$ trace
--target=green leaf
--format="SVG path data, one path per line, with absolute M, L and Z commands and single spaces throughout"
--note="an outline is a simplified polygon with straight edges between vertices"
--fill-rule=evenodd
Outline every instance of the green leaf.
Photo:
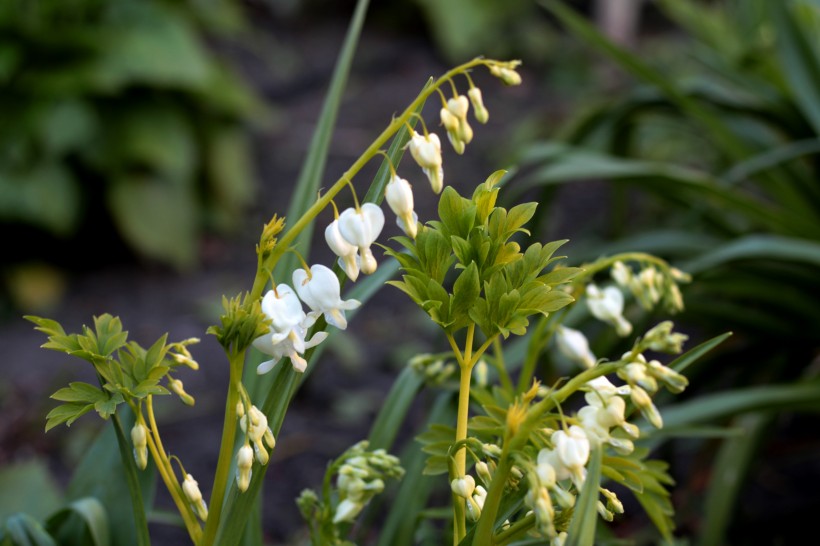
M 727 332 L 702 343 L 695 347 L 687 351 L 669 363 L 669 367 L 677 372 L 681 373 L 693 363 L 732 335 L 732 332 Z
M 475 303 L 481 292 L 478 269 L 474 261 L 469 266 L 460 273 L 454 284 L 452 298 L 450 302 L 450 314 L 457 323 L 465 319 L 469 310 Z
M 376 418 L 371 427 L 368 437 L 370 449 L 390 449 L 407 415 L 407 412 L 424 382 L 424 378 L 418 373 L 408 366 L 404 368 L 394 382 Z
M 46 527 L 52 535 L 60 540 L 61 544 L 71 543 L 92 546 L 109 546 L 111 542 L 108 518 L 106 510 L 97 498 L 88 497 L 71 502 L 67 507 L 50 516 L 46 522 Z
M 10 539 L 13 546 L 58 546 L 57 542 L 48 533 L 39 522 L 27 514 L 21 513 L 12 516 L 7 519 L 5 523 L 5 532 Z
M 46 417 L 47 420 L 45 430 L 47 432 L 52 428 L 60 424 L 65 423 L 68 427 L 77 419 L 94 408 L 94 404 L 76 403 L 68 403 L 56 407 L 49 412 Z
M 25 461 L 14 462 L 3 465 L 0 469 L 0 523 L 4 522 L 8 517 L 17 512 L 23 512 L 38 520 L 43 519 L 52 512 L 60 507 L 63 501 L 59 485 L 49 471 L 47 462 L 39 457 L 35 457 Z
M 126 86 L 136 84 L 185 89 L 201 89 L 208 83 L 211 69 L 209 55 L 188 21 L 171 8 L 158 3 L 130 3 L 119 6 L 118 17 L 99 30 L 100 55 L 93 68 L 95 83 L 101 90 L 116 91 Z
M 602 449 L 598 448 L 591 451 L 590 458 L 587 468 L 587 474 L 580 495 L 575 504 L 567 534 L 566 546 L 592 546 L 595 540 L 596 528 L 598 519 L 597 506 L 601 476 L 602 462 Z
M 133 455 L 133 447 L 127 435 L 134 422 L 131 410 L 121 411 L 110 420 L 111 425 L 103 427 L 72 475 L 66 494 L 68 499 L 75 501 L 90 497 L 98 500 L 104 507 L 108 507 L 107 515 L 111 536 L 111 546 L 151 546 L 145 513 L 153 503 L 156 486 L 156 468 L 150 463 L 146 470 L 137 471 Z M 133 489 L 129 488 L 129 481 L 132 481 Z
M 789 84 L 789 90 L 794 94 L 793 98 L 813 127 L 816 134 L 820 134 L 820 59 L 816 53 L 816 35 L 809 25 L 804 26 L 796 13 L 795 2 L 770 2 L 778 53 L 784 76 Z
M 104 400 L 109 397 L 104 391 L 87 383 L 81 382 L 71 382 L 68 387 L 62 388 L 50 396 L 53 399 L 65 402 L 76 402 L 89 403 L 93 404 L 100 400 Z
M 98 400 L 94 405 L 95 410 L 98 412 L 103 419 L 107 419 L 115 412 L 118 405 L 124 402 L 122 394 L 118 392 L 113 394 L 105 399 Z
M 81 218 L 80 202 L 81 194 L 80 186 L 70 171 L 61 163 L 41 162 L 27 170 L 10 170 L 6 165 L 0 166 L 0 218 L 6 221 L 16 221 L 41 227 L 57 235 L 66 236 L 72 234 L 77 227 Z
M 731 241 L 717 247 L 687 262 L 680 264 L 681 269 L 690 273 L 699 273 L 713 269 L 733 261 L 758 259 L 759 260 L 776 260 L 802 263 L 812 267 L 820 267 L 820 242 L 793 237 L 788 237 L 771 234 L 764 235 L 748 235 Z
M 148 256 L 162 260 L 180 268 L 191 267 L 196 257 L 196 207 L 195 196 L 192 189 L 175 185 L 156 177 L 134 174 L 117 178 L 108 190 L 107 199 L 118 227 L 126 239 L 137 249 Z
M 97 347 L 97 354 L 107 357 L 125 345 L 128 333 L 123 331 L 121 321 L 118 317 L 114 317 L 109 314 L 104 314 L 94 318 Z

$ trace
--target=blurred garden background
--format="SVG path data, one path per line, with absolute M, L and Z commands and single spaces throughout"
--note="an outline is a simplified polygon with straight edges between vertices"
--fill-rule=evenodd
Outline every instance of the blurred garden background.
M 691 347 L 730 330 L 733 336 L 687 371 L 691 387 L 663 412 L 669 439 L 656 447 L 671 464 L 680 544 L 798 544 L 820 506 L 820 382 L 820 182 L 820 3 L 815 0 L 395 0 L 370 3 L 325 163 L 310 165 L 334 181 L 430 78 L 477 55 L 522 59 L 522 86 L 506 89 L 481 84 L 491 119 L 462 158 L 445 149 L 449 184 L 471 189 L 496 169 L 509 169 L 501 199 L 539 201 L 534 240 L 571 239 L 563 250 L 570 266 L 625 249 L 655 253 L 694 277 L 684 291 L 686 310 L 674 320 L 690 337 Z M 286 214 L 356 2 L 324 0 L 5 0 L 0 3 L 0 233 L 5 246 L 0 265 L 0 336 L 4 372 L 0 381 L 0 522 L 20 511 L 44 520 L 95 478 L 89 449 L 104 424 L 90 416 L 43 434 L 50 392 L 90 371 L 39 347 L 45 340 L 22 315 L 50 316 L 74 332 L 105 311 L 121 318 L 131 337 L 145 343 L 167 332 L 174 339 L 200 337 L 192 352 L 202 368 L 182 379 L 198 404 L 184 413 L 173 399 L 163 406 L 166 435 L 193 475 L 210 476 L 216 461 L 228 371 L 220 347 L 204 330 L 219 319 L 221 298 L 249 287 L 257 263 L 254 248 L 265 221 Z M 393 379 L 413 354 L 446 348 L 412 304 L 388 286 L 356 315 L 346 333 L 334 336 L 318 370 L 300 388 L 274 450 L 261 516 L 267 544 L 301 544 L 304 539 L 295 500 L 302 488 L 317 486 L 329 460 L 365 435 Z M 651 544 L 658 540 L 646 518 L 623 517 L 608 543 Z M 151 523 L 156 544 L 178 544 L 184 536 L 159 510 Z M 590 341 L 596 354 L 618 354 L 623 342 L 603 330 Z M 544 383 L 560 378 L 561 358 L 549 349 L 544 355 Z M 417 193 L 419 218 L 431 218 L 435 199 Z M 425 119 L 436 119 L 437 107 L 428 103 Z

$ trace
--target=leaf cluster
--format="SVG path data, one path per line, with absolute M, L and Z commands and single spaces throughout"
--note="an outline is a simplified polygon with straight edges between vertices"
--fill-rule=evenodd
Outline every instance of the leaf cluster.
M 534 242 L 522 252 L 520 244 L 511 238 L 519 232 L 530 234 L 523 226 L 533 217 L 537 203 L 524 203 L 508 209 L 495 206 L 498 190 L 495 186 L 503 174 L 501 170 L 477 187 L 470 199 L 463 197 L 452 187 L 444 188 L 438 206 L 439 220 L 429 221 L 419 232 L 415 240 L 402 236 L 395 239 L 405 248 L 404 252 L 388 249 L 387 253 L 397 259 L 404 273 L 401 280 L 389 282 L 404 292 L 450 335 L 472 324 L 477 324 L 488 339 L 499 334 L 506 338 L 511 334 L 522 335 L 529 324 L 528 317 L 534 314 L 547 315 L 575 301 L 568 293 L 554 288 L 581 272 L 576 268 L 556 268 L 544 274 L 546 267 L 563 257 L 552 255 L 565 241 L 557 241 L 544 245 Z
M 178 363 L 166 357 L 168 352 L 167 334 L 162 335 L 150 348 L 145 349 L 133 341 L 127 341 L 128 333 L 123 330 L 121 320 L 106 313 L 94 318 L 94 328 L 83 326 L 82 333 L 67 334 L 59 323 L 53 320 L 32 316 L 25 317 L 36 325 L 36 329 L 48 335 L 48 341 L 41 347 L 61 352 L 84 360 L 92 364 L 99 380 L 100 388 L 84 382 L 73 382 L 53 393 L 50 397 L 64 403 L 51 410 L 47 416 L 46 431 L 62 423 L 70 426 L 76 419 L 92 410 L 96 411 L 102 418 L 107 419 L 115 412 L 118 405 L 126 401 L 137 402 L 151 395 L 169 394 L 168 390 L 159 383 Z

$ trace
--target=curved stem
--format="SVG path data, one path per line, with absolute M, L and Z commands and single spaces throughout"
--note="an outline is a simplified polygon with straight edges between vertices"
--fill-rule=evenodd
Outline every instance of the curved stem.
M 476 58 L 447 72 L 421 91 L 414 101 L 397 117 L 392 121 L 353 164 L 284 234 L 273 249 L 265 264 L 267 270 L 272 271 L 278 260 L 296 238 L 332 200 L 379 151 L 392 136 L 407 123 L 410 118 L 424 103 L 428 97 L 454 76 L 475 66 L 492 64 L 483 58 Z M 249 296 L 254 299 L 260 297 L 267 280 L 266 276 L 257 274 Z
M 221 517 L 221 513 L 232 464 L 234 444 L 237 426 L 236 408 L 240 398 L 241 381 L 244 362 L 244 353 L 233 353 L 229 355 L 230 367 L 230 379 L 227 397 L 221 442 L 211 499 L 208 518 L 206 523 L 202 546 L 210 546 L 215 540 Z
M 202 535 L 202 530 L 186 499 L 179 483 L 171 467 L 170 462 L 162 446 L 153 412 L 151 396 L 149 396 L 146 401 L 149 430 L 150 433 L 147 438 L 148 447 L 156 464 L 157 469 L 183 520 L 193 543 L 199 545 Z

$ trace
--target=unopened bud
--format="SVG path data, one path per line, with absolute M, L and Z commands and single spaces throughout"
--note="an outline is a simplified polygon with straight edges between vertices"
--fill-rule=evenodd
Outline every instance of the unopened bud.
M 198 482 L 191 475 L 187 473 L 182 485 L 182 489 L 186 497 L 199 518 L 204 521 L 208 518 L 208 510 L 198 486 Z
M 468 499 L 470 498 L 475 490 L 476 486 L 474 478 L 468 474 L 459 478 L 453 479 L 451 483 L 451 489 L 454 494 L 463 498 Z
M 183 382 L 177 379 L 169 378 L 168 383 L 169 389 L 173 392 L 179 397 L 181 401 L 187 405 L 192 406 L 195 404 L 194 398 L 187 393 L 184 389 Z
M 236 473 L 237 487 L 241 492 L 245 492 L 249 488 L 252 472 L 252 468 L 254 457 L 254 452 L 250 445 L 246 444 L 239 449 L 237 456 L 237 462 Z
M 479 123 L 486 124 L 489 118 L 489 113 L 483 103 L 482 93 L 480 89 L 476 87 L 472 87 L 468 92 L 468 96 L 473 107 L 474 116 Z
M 147 447 L 147 429 L 142 423 L 137 422 L 131 430 L 131 437 L 134 448 L 134 458 L 139 469 L 144 470 L 147 465 L 148 450 Z

